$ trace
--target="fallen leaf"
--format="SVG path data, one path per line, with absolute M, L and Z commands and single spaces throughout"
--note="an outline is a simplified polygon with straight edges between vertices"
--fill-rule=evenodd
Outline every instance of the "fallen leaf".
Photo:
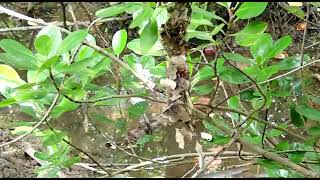
M 221 166 L 222 160 L 221 159 L 217 159 L 215 160 L 214 160 L 209 164 L 207 168 L 208 168 L 209 171 L 212 171 L 218 168 L 219 166 L 220 164 Z M 209 158 L 205 158 L 205 163 L 207 163 L 213 159 L 213 157 L 207 157 Z
M 208 151 L 215 153 L 218 153 L 220 151 L 222 151 L 220 150 L 224 147 L 222 146 L 215 146 L 217 147 L 209 148 L 208 147 Z
M 204 163 L 204 158 L 202 149 L 202 145 L 197 141 L 196 140 L 196 145 L 195 149 L 199 155 L 198 160 L 199 163 L 198 163 L 201 170 L 204 166 L 205 162 Z
M 297 31 L 304 31 L 304 30 L 306 27 L 306 22 L 301 22 L 297 24 L 296 27 L 295 27 Z
M 162 87 L 169 88 L 172 90 L 174 90 L 176 87 L 176 82 L 167 78 L 166 79 L 162 79 L 160 80 L 160 84 Z
M 180 129 L 176 128 L 175 128 L 176 130 L 176 134 L 175 139 L 176 137 L 176 141 L 178 144 L 180 149 L 184 149 L 184 137 L 180 131 Z

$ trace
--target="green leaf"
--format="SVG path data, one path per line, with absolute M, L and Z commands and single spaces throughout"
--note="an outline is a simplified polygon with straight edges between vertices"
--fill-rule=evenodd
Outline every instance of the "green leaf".
M 156 21 L 150 21 L 144 28 L 141 34 L 140 41 L 141 54 L 142 53 L 144 55 L 152 48 L 157 41 L 158 37 L 158 29 Z
M 141 27 L 146 23 L 150 20 L 149 19 L 152 15 L 154 11 L 153 8 L 147 7 L 148 6 L 144 7 L 139 11 L 138 11 L 136 15 L 134 13 L 133 19 L 129 27 L 130 29 L 134 28 L 138 26 Z
M 100 122 L 101 122 L 108 125 L 114 124 L 114 122 L 110 119 L 99 113 L 92 113 L 90 117 L 91 117 L 93 121 Z
M 51 113 L 51 115 L 53 118 L 57 118 L 63 114 L 63 113 L 74 110 L 80 105 L 75 103 L 74 103 L 69 100 L 65 98 L 63 98 L 61 102 L 56 106 L 53 109 Z
M 128 113 L 130 119 L 137 119 L 143 114 L 144 114 L 147 109 L 149 105 L 147 102 L 143 101 L 141 102 L 139 102 L 133 105 L 132 105 L 127 109 Z
M 269 52 L 269 51 L 272 46 L 273 42 L 271 35 L 268 33 L 263 33 L 265 34 L 261 34 L 258 38 L 253 44 L 254 45 L 250 46 L 250 51 L 253 56 L 256 60 L 260 60 L 262 61 L 256 63 L 261 64 L 262 64 L 267 60 L 268 56 L 266 56 Z
M 276 145 L 275 150 L 280 151 L 284 151 L 289 149 L 289 142 L 286 140 L 285 140 L 281 142 Z
M 303 116 L 304 116 L 309 119 L 312 120 L 320 121 L 320 111 L 316 109 L 309 107 L 306 105 L 297 105 L 299 106 L 295 106 L 297 107 L 295 108 L 297 112 Z
M 290 114 L 292 123 L 297 127 L 303 127 L 304 125 L 304 121 L 300 115 L 296 110 L 296 106 L 293 104 L 291 104 L 290 107 Z
M 303 11 L 302 11 L 300 7 L 294 6 L 285 5 L 284 7 L 283 5 L 284 9 L 285 9 L 290 13 L 291 13 L 298 17 L 303 18 L 305 17 L 305 15 Z
M 47 153 L 39 152 L 35 152 L 34 155 L 35 157 L 41 160 L 46 161 L 51 161 L 52 157 L 51 159 L 51 156 L 46 154 Z
M 69 34 L 62 42 L 57 54 L 59 54 L 59 55 L 69 51 L 74 48 L 81 44 L 81 42 L 85 40 L 88 34 L 88 33 L 87 29 L 85 29 L 81 30 L 75 31 Z
M 50 38 L 50 37 L 46 35 L 42 35 L 42 36 L 37 37 L 34 43 L 35 47 L 36 50 L 41 54 L 45 56 L 46 56 L 50 53 L 52 44 L 53 43 Z
M 246 47 L 251 45 L 255 42 L 259 35 L 263 33 L 266 29 L 267 27 L 267 23 L 260 21 L 255 21 L 257 22 L 252 22 L 239 32 L 235 34 L 235 39 L 237 43 L 241 46 L 245 46 Z
M 49 25 L 41 29 L 37 35 L 35 42 L 35 47 L 39 49 L 38 52 L 42 52 L 41 55 L 42 53 L 46 54 L 47 57 L 50 58 L 56 55 L 57 51 L 61 44 L 62 40 L 62 35 L 60 30 L 57 26 L 53 25 Z M 37 44 L 36 46 L 36 41 L 44 41 L 42 40 L 36 40 L 39 38 L 44 38 L 41 36 L 46 36 L 50 38 L 50 43 L 42 42 L 37 42 Z M 44 48 L 39 46 L 42 44 L 45 43 L 48 47 L 48 49 L 44 49 Z M 48 52 L 45 52 L 46 51 Z
M 8 98 L 10 99 L 6 99 L 0 102 L 0 108 L 8 106 L 15 103 L 17 101 L 13 98 Z
M 205 95 L 210 93 L 214 88 L 214 86 L 210 83 L 206 84 L 205 84 L 193 87 L 193 91 L 199 95 Z
M 278 69 L 281 70 L 288 70 L 296 68 L 300 66 L 301 60 L 301 56 L 299 55 L 295 55 L 297 56 L 293 56 L 286 58 L 277 64 Z M 306 55 L 304 55 L 304 61 L 306 61 L 310 60 L 310 56 Z
M 142 56 L 140 60 L 141 63 L 145 69 L 149 69 L 154 67 L 155 65 L 155 58 L 152 56 Z
M 227 144 L 230 140 L 231 138 L 230 137 L 222 136 L 216 136 L 212 139 L 214 140 L 212 141 L 214 144 L 221 145 Z
M 212 78 L 214 76 L 214 72 L 212 67 L 207 65 L 205 67 L 201 68 L 193 78 L 192 82 L 191 83 L 191 88 L 197 83 L 200 81 L 204 80 L 208 80 Z
M 283 167 L 278 163 L 272 160 L 266 159 L 264 159 L 258 158 L 257 161 L 258 164 L 262 165 L 262 166 L 267 168 L 270 169 L 279 169 Z
M 162 56 L 166 54 L 162 47 L 161 42 L 158 40 L 148 52 L 144 54 L 141 53 L 140 43 L 140 39 L 135 39 L 131 41 L 127 44 L 127 46 L 128 48 L 133 51 L 137 54 L 142 55 L 158 56 Z
M 25 70 L 29 70 L 36 69 L 38 61 L 36 57 L 30 50 L 20 43 L 16 41 L 9 39 L 2 39 L 0 42 L 0 46 L 6 53 L 1 53 L 0 58 L 0 60 L 8 64 L 20 69 Z
M 154 137 L 155 136 L 148 134 L 146 134 L 144 135 L 137 140 L 136 144 L 142 145 L 142 146 L 147 143 L 152 141 Z
M 38 71 L 38 73 L 40 73 L 44 70 L 49 69 L 56 63 L 61 59 L 57 56 L 53 56 L 53 57 L 45 61 L 41 66 Z
M 268 2 L 244 2 L 244 4 L 243 2 L 237 11 L 236 11 L 235 15 L 240 19 L 247 19 L 255 17 L 259 15 L 264 11 L 268 4 Z
M 253 63 L 251 59 L 248 58 L 241 55 L 242 54 L 234 53 L 223 53 L 225 57 L 229 60 L 237 62 L 242 62 L 247 64 L 251 64 Z
M 116 55 L 119 56 L 124 49 L 126 45 L 127 39 L 127 33 L 125 29 L 124 29 L 117 31 L 114 35 L 112 41 L 112 47 Z
M 272 58 L 279 54 L 280 53 L 289 46 L 292 42 L 292 38 L 289 36 L 285 36 L 281 38 L 276 41 L 272 46 L 272 47 L 269 52 L 267 56 L 267 59 Z
M 62 165 L 66 167 L 71 167 L 73 164 L 81 162 L 81 158 L 79 157 L 73 157 L 63 162 Z
M 305 152 L 296 152 L 288 154 L 288 158 L 293 162 L 297 164 L 301 163 L 303 161 L 305 154 Z
M 23 84 L 25 84 L 25 82 L 21 79 L 19 75 L 13 68 L 9 66 L 4 64 L 0 64 L 0 90 L 1 94 L 8 98 L 10 93 L 8 92 L 7 91 L 8 88 L 14 88 L 19 86 Z
M 320 136 L 320 126 L 314 126 L 316 127 L 312 127 L 308 129 L 309 134 L 312 136 Z
M 234 84 L 242 84 L 251 82 L 245 75 L 236 69 L 235 69 L 231 67 L 223 67 L 226 68 L 222 71 L 218 72 L 220 76 L 220 79 L 226 82 L 228 82 Z
M 101 9 L 97 11 L 96 11 L 95 15 L 98 17 L 103 18 L 111 17 L 112 16 L 116 16 L 122 13 L 127 9 L 129 4 L 125 4 L 121 3 L 122 4 L 116 4 L 118 5 L 111 6 L 107 8 Z
M 65 136 L 66 135 L 62 132 L 56 132 L 54 133 L 49 134 L 51 135 L 45 136 L 43 138 L 43 144 L 46 146 L 50 146 L 56 144 L 61 141 L 62 141 L 62 140 Z
M 192 38 L 195 38 L 203 40 L 208 40 L 213 41 L 212 36 L 210 33 L 211 32 L 203 31 L 191 30 L 187 30 L 186 37 L 186 39 L 187 41 Z

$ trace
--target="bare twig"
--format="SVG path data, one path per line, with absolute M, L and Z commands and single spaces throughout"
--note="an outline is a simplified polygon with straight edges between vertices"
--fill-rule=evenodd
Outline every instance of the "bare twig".
M 300 66 L 303 66 L 304 54 L 305 47 L 305 43 L 307 31 L 308 24 L 309 20 L 307 19 L 309 19 L 310 9 L 310 5 L 311 4 L 307 3 L 307 9 L 306 22 L 304 30 L 302 45 L 301 50 L 301 57 Z M 302 78 L 302 72 L 303 68 L 301 68 L 300 71 L 300 75 Z
M 69 11 L 75 24 L 75 25 L 76 30 L 79 30 L 79 27 L 78 22 L 76 18 L 72 7 L 71 4 L 68 4 L 69 8 Z
M 42 123 L 46 121 L 49 116 L 49 115 L 55 106 L 57 102 L 60 95 L 58 94 L 57 94 L 54 99 L 50 106 L 39 122 L 28 132 L 8 142 L 4 143 L 0 145 L 0 148 L 4 148 L 2 147 L 15 143 L 29 135 L 39 127 Z

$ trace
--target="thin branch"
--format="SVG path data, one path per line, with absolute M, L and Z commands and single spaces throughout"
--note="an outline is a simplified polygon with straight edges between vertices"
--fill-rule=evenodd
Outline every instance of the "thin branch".
M 216 156 L 217 157 L 228 148 L 238 140 L 240 133 L 239 135 L 239 131 L 238 131 L 234 133 L 233 134 L 232 139 L 226 144 L 219 149 L 215 155 L 214 155 L 212 159 L 207 162 L 204 167 L 199 169 L 196 173 L 192 175 L 192 178 L 196 178 L 197 177 L 203 173 L 203 171 L 207 169 L 210 164 L 215 160 L 216 160 Z
M 47 120 L 48 117 L 49 119 L 49 115 L 55 106 L 57 102 L 60 95 L 58 93 L 54 98 L 54 99 L 51 105 L 39 122 L 28 132 L 8 142 L 4 143 L 0 145 L 0 148 L 4 148 L 2 147 L 15 143 L 29 135 L 38 128 L 41 124 Z
M 316 60 L 315 60 L 304 65 L 294 69 L 286 73 L 279 75 L 275 77 L 259 83 L 256 83 L 259 85 L 267 83 L 272 81 L 275 80 L 279 79 L 295 72 L 299 70 L 300 69 L 313 64 L 319 62 L 320 62 L 320 59 Z M 255 87 L 255 85 L 251 85 L 253 86 L 250 86 L 241 90 L 225 99 L 216 104 L 215 106 L 219 106 L 234 96 L 241 94 L 241 93 L 254 87 Z
M 308 24 L 309 20 L 307 19 L 309 19 L 310 9 L 310 5 L 311 4 L 307 3 L 307 10 L 306 21 L 304 31 L 302 44 L 301 51 L 301 57 L 300 66 L 303 66 L 304 54 L 305 47 L 305 43 L 307 31 Z M 302 69 L 303 71 L 302 67 L 300 71 L 300 75 L 302 78 Z
M 75 25 L 76 30 L 79 30 L 79 27 L 78 22 L 76 18 L 72 7 L 71 4 L 68 4 L 69 8 L 69 11 L 75 24 Z

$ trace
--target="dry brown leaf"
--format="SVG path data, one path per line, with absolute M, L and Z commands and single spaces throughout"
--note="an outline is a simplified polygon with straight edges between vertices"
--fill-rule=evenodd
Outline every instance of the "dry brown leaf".
M 221 159 L 217 159 L 215 160 L 214 160 L 209 164 L 207 168 L 208 168 L 209 171 L 212 171 L 218 168 L 219 166 L 220 164 L 221 166 L 222 160 Z M 213 159 L 213 157 L 207 157 L 209 158 L 205 158 L 205 163 L 207 163 Z
M 222 146 L 215 146 L 217 147 L 209 148 L 208 147 L 208 151 L 215 153 L 218 153 L 220 151 L 222 151 L 220 150 L 224 147 Z
M 297 31 L 304 31 L 304 30 L 306 27 L 306 22 L 301 22 L 297 24 L 296 27 L 295 27 Z
M 180 131 L 180 129 L 176 128 L 175 128 L 176 130 L 176 134 L 175 139 L 176 137 L 176 141 L 178 144 L 180 149 L 184 149 L 184 137 Z
M 316 73 L 312 75 L 314 76 L 313 77 L 317 79 L 319 82 L 320 80 L 320 74 Z
M 202 148 L 202 146 L 197 140 L 196 143 L 195 149 L 199 155 L 198 160 L 199 163 L 198 163 L 201 170 L 204 166 L 205 162 L 204 163 L 204 158 Z

